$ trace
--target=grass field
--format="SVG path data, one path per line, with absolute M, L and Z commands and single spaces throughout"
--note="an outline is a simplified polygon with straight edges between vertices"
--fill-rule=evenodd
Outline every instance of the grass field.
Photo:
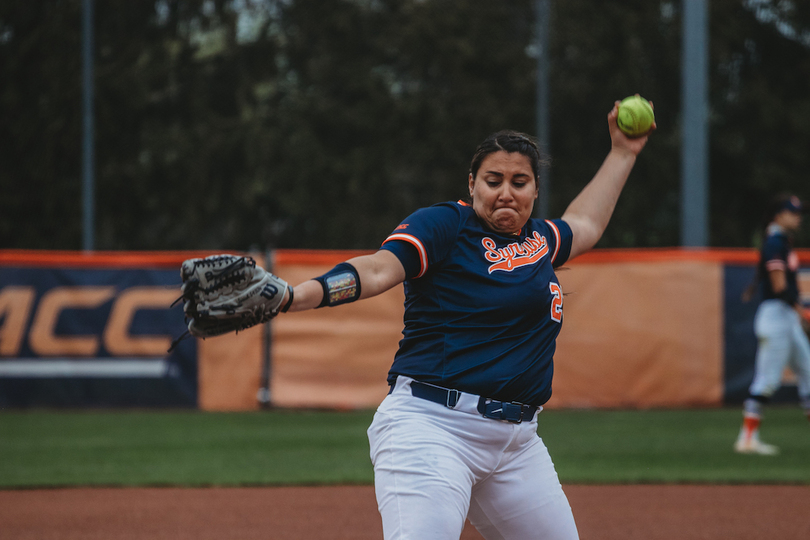
M 372 473 L 365 432 L 374 412 L 325 412 L 279 410 L 253 413 L 205 413 L 193 411 L 0 412 L 0 488 L 71 486 L 208 486 L 372 483 Z M 686 410 L 600 411 L 551 410 L 541 413 L 539 431 L 549 449 L 563 483 L 810 483 L 810 426 L 798 407 L 772 407 L 767 410 L 762 432 L 764 440 L 782 447 L 779 457 L 740 456 L 730 451 L 742 417 L 738 408 Z

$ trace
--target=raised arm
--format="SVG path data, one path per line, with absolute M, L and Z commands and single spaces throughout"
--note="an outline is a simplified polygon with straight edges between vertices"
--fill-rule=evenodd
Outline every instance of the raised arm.
M 573 237 L 570 259 L 575 257 L 591 249 L 601 237 L 611 217 L 620 194 L 635 163 L 637 156 L 646 144 L 649 134 L 636 138 L 629 138 L 618 128 L 617 119 L 619 100 L 607 116 L 611 141 L 611 149 L 595 176 L 569 205 L 562 217 L 572 229 Z M 653 124 L 653 130 L 657 127 Z
M 405 271 L 400 261 L 391 251 L 381 250 L 373 254 L 353 258 L 347 261 L 355 268 L 359 277 L 361 293 L 359 299 L 369 298 L 380 294 L 392 288 L 406 279 Z M 293 302 L 288 311 L 301 311 L 318 307 L 323 299 L 323 287 L 320 282 L 313 280 L 308 280 L 294 287 L 294 295 Z

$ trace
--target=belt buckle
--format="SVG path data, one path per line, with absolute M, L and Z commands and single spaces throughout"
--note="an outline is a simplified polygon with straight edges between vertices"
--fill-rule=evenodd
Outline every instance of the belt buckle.
M 487 418 L 506 421 L 517 424 L 522 423 L 524 414 L 523 404 L 512 402 L 503 402 L 494 400 L 483 403 L 483 410 L 479 409 L 482 415 Z M 517 406 L 517 411 L 514 410 Z M 515 415 L 516 411 L 519 414 Z
M 519 413 L 516 419 L 508 418 L 504 419 L 512 423 L 518 424 L 522 423 L 524 414 L 524 406 L 522 403 L 514 402 L 509 403 L 504 405 L 510 405 L 517 408 Z M 509 410 L 506 406 L 504 409 L 505 412 Z
M 524 420 L 523 416 L 530 407 L 524 403 L 519 403 L 513 400 L 512 405 L 516 406 L 520 412 L 520 417 L 512 423 L 519 424 Z M 512 420 L 509 421 L 512 422 Z
M 452 389 L 448 389 L 446 403 L 445 402 L 446 407 L 450 408 L 454 408 L 458 401 L 460 393 L 458 390 Z

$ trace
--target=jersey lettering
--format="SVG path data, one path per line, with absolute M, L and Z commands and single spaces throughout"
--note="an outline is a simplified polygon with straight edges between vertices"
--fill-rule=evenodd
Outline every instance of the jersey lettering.
M 561 323 L 562 321 L 562 317 L 563 297 L 561 287 L 556 283 L 551 282 L 549 285 L 550 290 L 553 296 L 551 304 L 551 319 L 556 322 Z
M 528 238 L 523 242 L 519 243 L 515 242 L 503 248 L 497 248 L 495 241 L 486 236 L 481 242 L 485 250 L 484 256 L 491 264 L 487 270 L 490 274 L 496 271 L 503 271 L 510 272 L 519 267 L 535 264 L 548 254 L 549 250 L 546 238 L 535 231 L 532 238 Z

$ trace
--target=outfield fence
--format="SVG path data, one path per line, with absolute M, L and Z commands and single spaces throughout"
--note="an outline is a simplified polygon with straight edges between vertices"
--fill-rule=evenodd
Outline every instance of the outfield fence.
M 253 410 L 269 405 L 281 407 L 366 408 L 376 406 L 387 393 L 386 376 L 401 337 L 404 294 L 401 286 L 372 299 L 340 307 L 285 314 L 265 326 L 208 340 L 186 339 L 170 354 L 168 345 L 186 329 L 181 307 L 168 307 L 179 295 L 179 265 L 185 258 L 205 256 L 211 252 L 75 252 L 0 250 L 0 407 L 185 407 L 206 410 Z M 569 263 L 557 273 L 564 291 L 564 322 L 555 357 L 554 393 L 548 408 L 628 408 L 716 406 L 742 401 L 753 374 L 754 352 L 753 318 L 759 299 L 746 303 L 739 298 L 754 277 L 757 254 L 754 250 L 647 249 L 643 250 L 595 250 Z M 280 250 L 250 254 L 292 285 L 321 274 L 339 262 L 366 252 L 342 251 Z M 802 300 L 810 302 L 810 250 L 800 251 Z M 777 401 L 796 400 L 795 381 L 787 371 Z

